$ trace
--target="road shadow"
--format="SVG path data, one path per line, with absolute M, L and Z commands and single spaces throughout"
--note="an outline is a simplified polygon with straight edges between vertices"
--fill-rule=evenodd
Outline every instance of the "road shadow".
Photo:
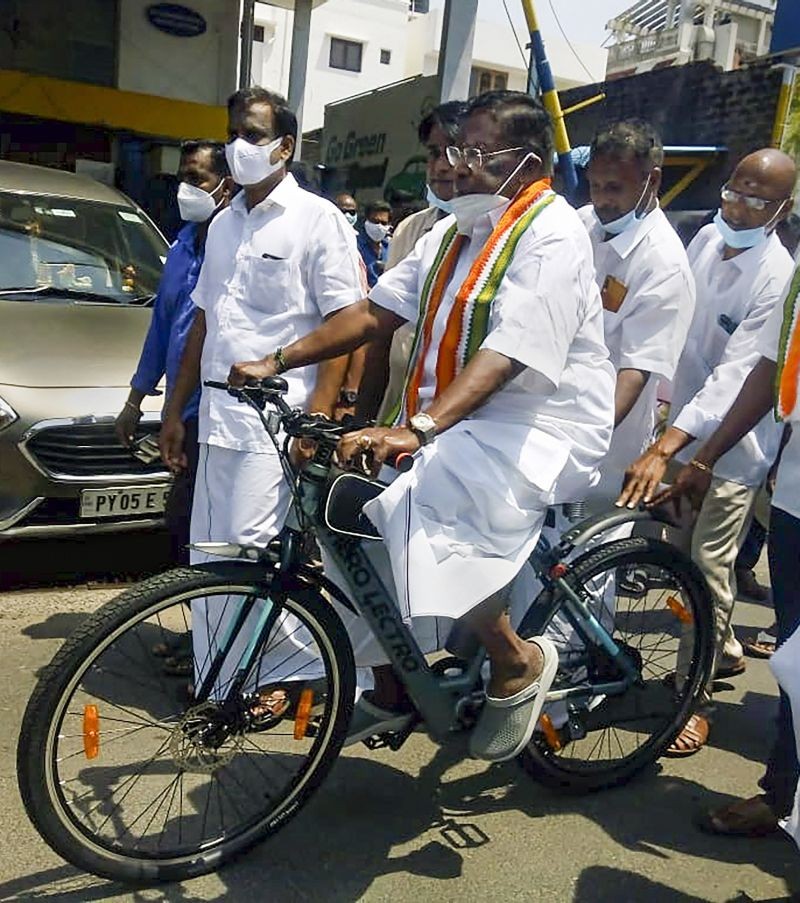
M 602 866 L 594 866 L 583 870 L 578 880 L 572 903 L 655 903 L 707 903 L 707 898 L 680 892 L 668 886 L 651 880 L 644 876 L 614 868 Z M 755 899 L 743 892 L 728 900 L 727 903 L 756 903 Z M 786 903 L 786 896 L 769 899 L 758 898 L 758 903 Z
M 174 566 L 168 535 L 162 529 L 137 533 L 127 533 L 54 539 L 14 540 L 0 542 L 0 591 L 42 587 L 70 586 L 88 582 L 131 582 Z
M 348 756 L 339 760 L 324 787 L 298 817 L 268 843 L 258 847 L 218 874 L 227 900 L 274 899 L 287 903 L 323 899 L 328 903 L 356 903 L 377 879 L 395 872 L 443 880 L 459 877 L 470 850 L 493 842 L 486 815 L 515 811 L 543 824 L 534 827 L 543 844 L 547 842 L 547 819 L 569 813 L 591 820 L 624 849 L 665 861 L 681 854 L 715 863 L 748 864 L 785 883 L 789 895 L 800 893 L 800 858 L 794 845 L 784 836 L 754 841 L 711 836 L 694 827 L 692 819 L 697 811 L 728 801 L 689 779 L 651 774 L 618 789 L 582 797 L 562 796 L 534 784 L 514 764 L 491 766 L 481 773 L 446 779 L 447 772 L 464 754 L 456 747 L 440 750 L 415 776 L 373 759 Z M 682 895 L 635 873 L 597 867 L 582 872 L 573 898 L 580 903 L 632 900 L 692 902 L 703 898 Z M 72 903 L 100 900 L 119 892 L 119 886 L 79 878 L 73 869 L 52 870 L 0 885 L 0 900 L 25 901 L 48 899 Z M 146 897 L 133 899 L 193 901 L 190 881 L 183 885 L 149 890 Z M 415 840 L 423 846 L 409 853 L 395 851 Z M 83 880 L 83 887 L 71 889 L 68 881 Z
M 777 695 L 747 691 L 739 702 L 732 703 L 726 702 L 720 694 L 715 694 L 712 727 L 709 742 L 710 746 L 719 749 L 723 749 L 762 765 L 774 739 L 778 702 Z
M 48 616 L 46 620 L 29 625 L 21 630 L 22 634 L 36 640 L 67 638 L 90 614 L 89 612 L 64 612 Z
M 578 879 L 572 903 L 641 903 L 645 901 L 649 903 L 706 903 L 708 898 L 681 893 L 673 888 L 651 880 L 641 875 L 610 867 L 595 866 L 583 870 Z

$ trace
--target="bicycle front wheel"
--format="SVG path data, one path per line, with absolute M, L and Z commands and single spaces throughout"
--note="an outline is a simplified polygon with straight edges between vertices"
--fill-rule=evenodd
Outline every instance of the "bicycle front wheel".
M 625 686 L 625 675 L 602 648 L 583 642 L 559 614 L 546 631 L 559 648 L 559 666 L 553 691 L 585 688 L 583 692 L 549 704 L 531 743 L 521 755 L 521 764 L 534 778 L 550 786 L 572 792 L 584 792 L 619 785 L 657 760 L 683 727 L 711 673 L 714 645 L 713 603 L 703 575 L 693 562 L 672 545 L 654 539 L 637 537 L 605 544 L 582 555 L 570 568 L 565 580 L 585 601 L 633 665 L 640 679 Z M 532 635 L 533 608 L 520 627 L 521 636 Z M 605 693 L 591 690 L 602 685 L 626 687 Z M 542 595 L 533 606 L 549 602 Z
M 103 877 L 130 882 L 181 880 L 212 871 L 281 828 L 305 803 L 327 773 L 342 746 L 350 720 L 355 689 L 355 672 L 351 645 L 339 617 L 314 586 L 299 580 L 270 597 L 271 576 L 248 564 L 226 563 L 159 575 L 121 595 L 88 618 L 59 651 L 41 677 L 26 709 L 17 754 L 18 781 L 27 813 L 46 842 L 72 864 Z M 245 647 L 258 635 L 251 623 L 261 626 L 262 642 L 256 650 L 227 645 L 222 636 L 246 600 L 253 619 L 240 630 Z M 195 687 L 214 660 L 222 666 L 211 692 L 198 700 Z M 253 661 L 247 674 L 241 664 Z

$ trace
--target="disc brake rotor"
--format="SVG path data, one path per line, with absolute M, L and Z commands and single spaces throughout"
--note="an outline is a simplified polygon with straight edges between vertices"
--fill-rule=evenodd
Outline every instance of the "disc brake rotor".
M 177 766 L 183 771 L 209 774 L 226 765 L 241 751 L 243 740 L 242 734 L 229 732 L 221 720 L 218 706 L 212 702 L 207 701 L 188 709 L 173 731 L 170 741 L 170 752 Z

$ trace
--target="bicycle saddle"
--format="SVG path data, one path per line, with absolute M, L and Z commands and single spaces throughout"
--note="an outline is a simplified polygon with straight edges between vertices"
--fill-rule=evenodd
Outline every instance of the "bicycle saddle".
M 333 480 L 324 503 L 323 518 L 326 526 L 334 532 L 363 539 L 380 540 L 380 535 L 370 520 L 363 512 L 364 504 L 375 498 L 386 488 L 384 484 L 355 473 L 342 473 Z

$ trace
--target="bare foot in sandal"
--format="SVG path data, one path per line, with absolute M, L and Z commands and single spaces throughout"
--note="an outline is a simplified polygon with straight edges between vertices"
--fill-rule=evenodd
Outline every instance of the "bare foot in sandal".
M 710 729 L 710 725 L 707 719 L 699 713 L 695 713 L 689 719 L 679 734 L 664 754 L 669 757 L 686 757 L 695 754 L 707 743 Z
M 254 726 L 265 725 L 281 718 L 288 710 L 291 704 L 291 700 L 286 690 L 279 687 L 264 687 L 256 692 L 250 705 L 249 710 Z
M 755 640 L 744 641 L 742 644 L 745 654 L 751 657 L 766 659 L 770 658 L 777 648 L 777 639 L 773 632 L 759 631 Z

